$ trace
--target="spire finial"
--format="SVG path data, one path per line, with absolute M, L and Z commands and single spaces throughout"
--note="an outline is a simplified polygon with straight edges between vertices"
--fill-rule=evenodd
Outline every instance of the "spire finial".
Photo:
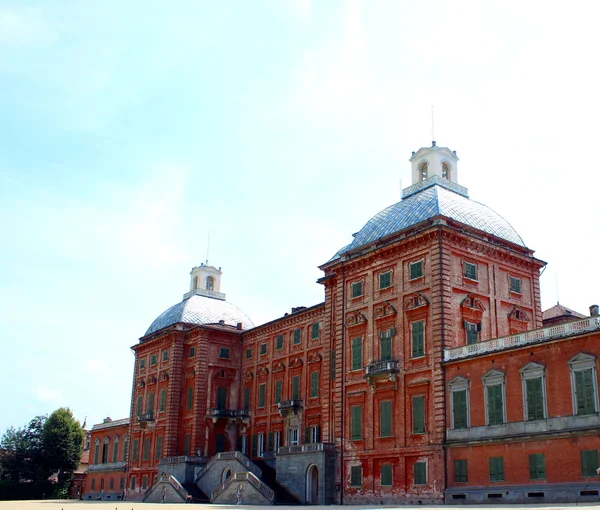
M 209 257 L 210 241 L 210 233 L 208 234 L 207 247 L 206 264 L 207 266 L 208 264 Z
M 432 142 L 432 146 L 435 147 L 436 145 L 434 133 L 434 107 L 432 104 L 431 109 L 431 126 Z

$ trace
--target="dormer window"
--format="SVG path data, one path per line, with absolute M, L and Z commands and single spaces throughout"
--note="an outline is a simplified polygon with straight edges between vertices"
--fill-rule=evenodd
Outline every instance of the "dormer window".
M 427 162 L 423 162 L 420 166 L 419 168 L 420 174 L 420 180 L 423 181 L 427 180 L 428 176 L 428 164 Z
M 214 284 L 214 280 L 212 276 L 208 276 L 206 279 L 206 290 L 213 290 Z
M 443 162 L 442 165 L 442 178 L 449 180 L 450 180 L 450 168 L 448 164 L 449 163 Z

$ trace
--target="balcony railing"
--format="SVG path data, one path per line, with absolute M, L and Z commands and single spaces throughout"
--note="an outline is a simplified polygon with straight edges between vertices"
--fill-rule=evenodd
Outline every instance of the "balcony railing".
M 149 422 L 154 421 L 153 411 L 149 411 L 143 414 L 139 415 L 138 416 L 138 422 Z
M 208 415 L 213 418 L 233 418 L 231 419 L 240 418 L 249 418 L 251 414 L 250 410 L 244 409 L 243 410 L 227 409 L 212 408 L 208 410 Z
M 297 414 L 299 410 L 303 407 L 303 400 L 287 400 L 278 403 L 278 410 L 281 416 L 285 416 L 292 413 Z
M 92 464 L 88 465 L 88 471 L 92 472 L 101 471 L 125 471 L 126 464 L 125 460 L 120 462 L 105 463 L 97 464 Z
M 278 449 L 278 455 L 283 455 L 287 454 L 300 453 L 314 452 L 325 451 L 334 451 L 336 446 L 332 443 L 311 443 L 313 444 L 308 444 L 285 446 L 280 446 Z
M 447 361 L 464 358 L 475 355 L 492 352 L 512 347 L 516 347 L 569 336 L 600 330 L 600 317 L 593 316 L 580 320 L 529 331 L 509 336 L 476 343 L 454 348 L 444 350 L 444 360 Z
M 370 364 L 365 367 L 365 376 L 368 380 L 369 384 L 372 384 L 374 378 L 387 377 L 391 381 L 395 381 L 397 372 L 399 374 L 399 362 L 396 360 L 386 360 Z

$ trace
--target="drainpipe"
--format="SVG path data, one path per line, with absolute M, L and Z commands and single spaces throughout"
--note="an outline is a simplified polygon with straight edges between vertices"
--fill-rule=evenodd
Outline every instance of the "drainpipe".
M 340 504 L 344 505 L 344 465 L 345 433 L 344 427 L 345 419 L 345 387 L 344 383 L 345 371 L 345 350 L 344 346 L 345 338 L 345 317 L 346 297 L 345 274 L 344 264 L 342 260 L 342 318 L 341 325 L 342 329 L 341 334 L 341 382 L 341 409 L 340 413 L 341 425 L 340 429 L 341 431 L 340 468 Z
M 443 490 L 442 503 L 444 503 L 445 497 L 445 490 L 448 485 L 447 453 L 447 449 L 445 445 L 446 439 L 446 403 L 447 405 L 446 398 L 445 368 L 442 362 L 441 364 L 443 395 L 444 421 L 444 441 L 442 445 L 443 453 L 444 486 Z M 442 361 L 443 363 L 443 356 L 445 344 L 445 318 L 443 302 L 443 291 L 441 297 L 441 332 L 442 338 L 441 353 Z M 443 270 L 443 261 L 442 256 L 443 252 L 442 245 L 442 227 L 438 225 L 438 235 L 439 265 L 440 277 Z

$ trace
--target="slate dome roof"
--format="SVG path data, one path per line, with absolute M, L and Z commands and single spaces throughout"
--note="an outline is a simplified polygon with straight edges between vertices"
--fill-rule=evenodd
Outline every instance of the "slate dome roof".
M 222 299 L 218 299 L 200 295 L 192 295 L 192 296 L 171 307 L 157 317 L 152 323 L 146 332 L 145 336 L 177 323 L 181 322 L 195 324 L 218 324 L 221 319 L 227 325 L 236 327 L 238 323 L 242 323 L 242 329 L 253 329 L 254 325 L 247 315 L 243 312 L 235 305 Z
M 339 251 L 332 259 L 333 260 L 345 252 L 362 246 L 422 222 L 438 215 L 442 215 L 525 248 L 523 240 L 510 224 L 492 209 L 461 194 L 436 184 L 411 195 L 401 201 L 386 208 L 369 220 L 355 236 L 353 242 Z

